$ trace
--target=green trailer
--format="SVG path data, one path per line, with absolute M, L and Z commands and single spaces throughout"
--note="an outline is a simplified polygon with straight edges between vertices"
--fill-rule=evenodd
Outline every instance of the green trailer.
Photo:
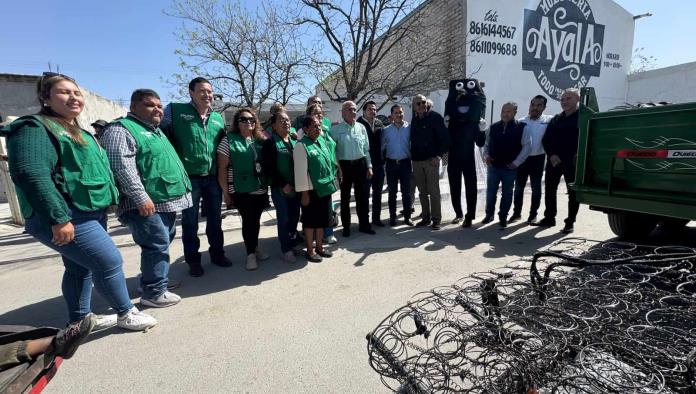
M 691 220 L 696 220 L 696 103 L 643 107 L 599 112 L 594 88 L 584 88 L 581 92 L 579 123 L 580 130 L 577 161 L 575 189 L 579 201 L 593 209 L 607 213 L 611 229 L 617 236 L 627 238 L 647 236 L 660 224 L 674 230 L 684 226 Z

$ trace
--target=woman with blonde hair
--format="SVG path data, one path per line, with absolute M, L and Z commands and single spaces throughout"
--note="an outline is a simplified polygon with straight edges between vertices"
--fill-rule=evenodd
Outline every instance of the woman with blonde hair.
M 37 94 L 41 109 L 37 114 L 20 118 L 2 130 L 6 134 L 11 177 L 16 186 L 23 215 L 26 219 L 26 231 L 41 242 L 61 254 L 65 268 L 62 283 L 62 289 L 71 324 L 80 322 L 91 314 L 90 307 L 92 284 L 118 314 L 102 317 L 99 328 L 115 325 L 132 330 L 144 330 L 158 323 L 153 317 L 139 311 L 131 302 L 126 286 L 122 257 L 106 230 L 107 218 L 106 209 L 118 202 L 118 193 L 106 154 L 92 135 L 80 127 L 77 118 L 84 108 L 84 99 L 76 81 L 66 76 L 46 72 L 37 85 Z
M 262 146 L 266 138 L 255 113 L 251 108 L 241 108 L 234 115 L 232 129 L 220 143 L 217 150 L 218 180 L 223 191 L 223 197 L 226 204 L 237 208 L 242 218 L 242 234 L 247 252 L 246 265 L 246 270 L 254 270 L 258 268 L 258 261 L 267 260 L 269 256 L 258 249 L 258 243 L 261 216 L 268 203 L 268 190 L 263 162 Z

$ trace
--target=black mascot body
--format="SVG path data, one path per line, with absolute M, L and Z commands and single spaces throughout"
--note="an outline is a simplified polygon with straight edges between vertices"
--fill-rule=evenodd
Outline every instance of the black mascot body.
M 486 97 L 480 82 L 475 79 L 459 79 L 449 81 L 449 92 L 445 105 L 445 120 L 448 126 L 451 142 L 448 161 L 448 175 L 452 202 L 456 215 L 453 223 L 458 223 L 464 218 L 463 227 L 469 227 L 474 219 L 476 210 L 477 182 L 474 144 L 480 147 L 484 146 L 486 137 L 485 128 Z M 462 177 L 464 178 L 467 209 L 466 217 L 463 214 L 461 204 L 461 191 Z

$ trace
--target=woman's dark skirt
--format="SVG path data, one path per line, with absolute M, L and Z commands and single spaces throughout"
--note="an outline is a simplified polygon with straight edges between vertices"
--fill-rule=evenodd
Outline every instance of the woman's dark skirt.
M 309 191 L 310 201 L 307 206 L 302 206 L 301 222 L 305 228 L 323 228 L 330 227 L 332 218 L 331 205 L 331 195 L 319 197 L 314 190 Z

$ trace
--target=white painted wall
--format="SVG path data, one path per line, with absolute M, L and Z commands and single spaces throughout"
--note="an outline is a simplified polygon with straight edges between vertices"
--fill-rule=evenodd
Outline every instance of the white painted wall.
M 628 77 L 628 83 L 627 102 L 633 104 L 641 102 L 659 102 L 663 101 L 675 103 L 679 103 L 692 102 L 696 101 L 696 62 L 692 62 L 634 74 Z

